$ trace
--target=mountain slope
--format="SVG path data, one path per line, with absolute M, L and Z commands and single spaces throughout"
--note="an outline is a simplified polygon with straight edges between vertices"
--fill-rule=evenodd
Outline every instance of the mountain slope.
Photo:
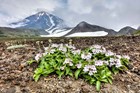
M 33 30 L 27 29 L 15 28 L 1 27 L 0 28 L 0 37 L 15 37 L 13 38 L 17 37 L 21 37 L 19 38 L 24 37 L 38 37 L 39 36 L 40 38 L 40 35 L 46 35 L 50 34 L 43 30 Z
M 140 26 L 136 29 L 139 30 L 140 30 Z
M 129 26 L 127 26 L 121 29 L 120 30 L 117 34 L 118 35 L 133 35 L 131 34 L 135 33 L 136 29 L 133 28 Z
M 11 27 L 20 28 L 30 29 L 45 30 L 50 33 L 52 33 L 56 31 L 54 30 L 61 29 L 67 27 L 62 19 L 58 17 L 48 13 L 44 11 L 42 11 L 38 13 L 30 16 L 26 18 L 21 21 L 12 23 L 10 25 Z
M 114 30 L 110 29 L 106 29 L 106 28 L 95 25 L 92 25 L 87 23 L 83 21 L 84 22 L 81 22 L 69 32 L 65 35 L 63 36 L 67 36 L 77 33 L 90 32 L 94 32 L 103 31 L 107 33 L 107 35 L 115 35 L 116 33 Z

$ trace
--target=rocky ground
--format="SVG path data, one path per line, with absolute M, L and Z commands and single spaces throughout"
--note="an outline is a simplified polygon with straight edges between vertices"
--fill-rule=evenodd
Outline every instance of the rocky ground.
M 43 51 L 43 46 L 47 46 L 48 44 L 48 39 L 41 41 L 25 41 L 21 42 L 21 41 L 5 41 L 0 42 L 0 93 L 96 93 L 96 90 L 94 85 L 90 85 L 87 83 L 82 79 L 75 80 L 74 78 L 70 77 L 64 77 L 60 80 L 54 75 L 52 75 L 48 77 L 41 77 L 41 78 L 38 82 L 34 82 L 33 77 L 32 79 L 34 69 L 35 69 L 37 65 L 35 63 L 29 66 L 26 61 L 32 58 L 39 52 Z M 111 37 L 91 38 L 79 38 L 63 39 L 57 38 L 52 40 L 53 43 L 66 43 L 70 41 L 71 41 L 75 44 L 77 48 L 82 48 L 90 46 L 88 45 L 97 44 L 102 45 L 108 49 L 118 54 L 129 55 L 131 59 L 131 63 L 128 68 L 129 68 L 129 70 L 125 72 L 118 74 L 114 76 L 113 84 L 104 84 L 102 85 L 100 93 L 140 93 L 140 44 L 139 39 L 140 41 L 140 36 L 137 36 L 133 37 Z M 14 44 L 24 44 L 28 45 L 27 47 L 15 49 L 7 50 L 7 47 L 12 45 Z

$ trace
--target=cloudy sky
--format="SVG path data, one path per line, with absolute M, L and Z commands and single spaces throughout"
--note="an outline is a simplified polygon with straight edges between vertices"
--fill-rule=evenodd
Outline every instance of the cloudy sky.
M 74 26 L 80 22 L 83 21 L 85 21 L 92 24 L 103 26 L 109 28 L 115 29 L 117 30 L 123 27 L 128 25 L 137 28 L 139 25 L 140 27 L 140 9 L 139 4 L 140 6 L 140 0 L 0 0 L 0 26 L 5 26 L 9 23 L 24 19 L 26 17 L 43 10 L 53 14 L 60 17 L 60 18 L 64 19 L 69 26 Z

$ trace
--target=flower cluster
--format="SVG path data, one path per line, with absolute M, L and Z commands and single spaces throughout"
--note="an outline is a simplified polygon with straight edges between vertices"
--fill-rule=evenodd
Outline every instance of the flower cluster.
M 84 72 L 88 72 L 88 73 L 90 76 L 97 72 L 96 67 L 93 65 L 85 65 L 84 69 L 83 70 Z
M 96 60 L 98 61 L 95 61 L 95 66 L 102 66 L 104 62 L 105 61 L 100 60 Z
M 63 64 L 68 64 L 69 66 L 73 66 L 72 60 L 70 58 L 66 58 Z
M 39 66 L 35 71 L 34 77 L 35 81 L 37 81 L 41 75 L 47 76 L 48 75 L 52 73 L 56 73 L 61 79 L 61 76 L 66 75 L 75 76 L 76 80 L 79 76 L 82 76 L 88 81 L 92 84 L 94 84 L 97 82 L 95 81 L 101 82 L 105 81 L 106 82 L 111 82 L 112 78 L 111 74 L 114 73 L 118 72 L 119 70 L 123 70 L 129 62 L 130 58 L 129 56 L 125 55 L 126 56 L 118 55 L 109 50 L 106 50 L 103 46 L 97 45 L 92 45 L 91 47 L 87 48 L 84 50 L 76 49 L 76 47 L 74 45 L 70 44 L 50 44 L 49 46 L 44 48 L 44 53 L 40 53 L 35 56 L 35 61 L 38 62 Z M 33 62 L 32 60 L 30 63 Z
M 42 54 L 40 53 L 35 56 L 35 60 L 38 61 L 42 56 Z
M 90 53 L 85 53 L 81 54 L 81 56 L 82 59 L 90 60 L 92 56 L 92 54 Z
M 76 64 L 76 66 L 78 69 L 82 67 L 82 64 L 80 63 L 78 64 Z
M 98 53 L 105 54 L 105 56 L 112 56 L 114 57 L 109 57 L 111 58 L 107 61 L 108 60 L 95 60 L 94 63 L 95 66 L 101 66 L 105 64 L 109 66 L 109 67 L 114 66 L 116 66 L 118 68 L 122 66 L 121 61 L 122 58 L 128 59 L 129 61 L 130 57 L 126 55 L 125 56 L 117 55 L 114 53 L 110 51 L 108 51 L 103 47 L 99 45 L 94 45 L 90 47 L 90 49 L 92 52 L 85 53 L 85 52 L 82 53 L 80 49 L 77 49 L 76 51 L 76 47 L 74 45 L 64 44 L 51 44 L 50 47 L 46 47 L 44 48 L 45 52 L 45 53 L 40 54 L 42 53 L 40 53 L 35 56 L 35 60 L 38 61 L 39 61 L 40 58 L 50 53 L 52 54 L 55 53 L 56 50 L 62 51 L 63 53 L 67 53 L 67 50 L 70 49 L 71 49 L 71 53 L 74 55 L 78 54 L 79 56 L 80 54 L 81 59 L 86 60 L 87 60 L 87 61 L 92 59 L 93 55 L 100 54 Z M 63 64 L 68 64 L 69 66 L 73 66 L 73 63 L 71 59 L 70 58 L 66 58 Z M 78 68 L 81 68 L 82 64 L 81 63 L 79 64 L 74 65 Z

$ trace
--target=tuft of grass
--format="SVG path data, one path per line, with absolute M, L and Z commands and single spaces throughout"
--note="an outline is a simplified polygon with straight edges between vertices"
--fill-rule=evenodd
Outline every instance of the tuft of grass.
M 134 35 L 140 35 L 140 30 L 139 30 L 135 32 Z

